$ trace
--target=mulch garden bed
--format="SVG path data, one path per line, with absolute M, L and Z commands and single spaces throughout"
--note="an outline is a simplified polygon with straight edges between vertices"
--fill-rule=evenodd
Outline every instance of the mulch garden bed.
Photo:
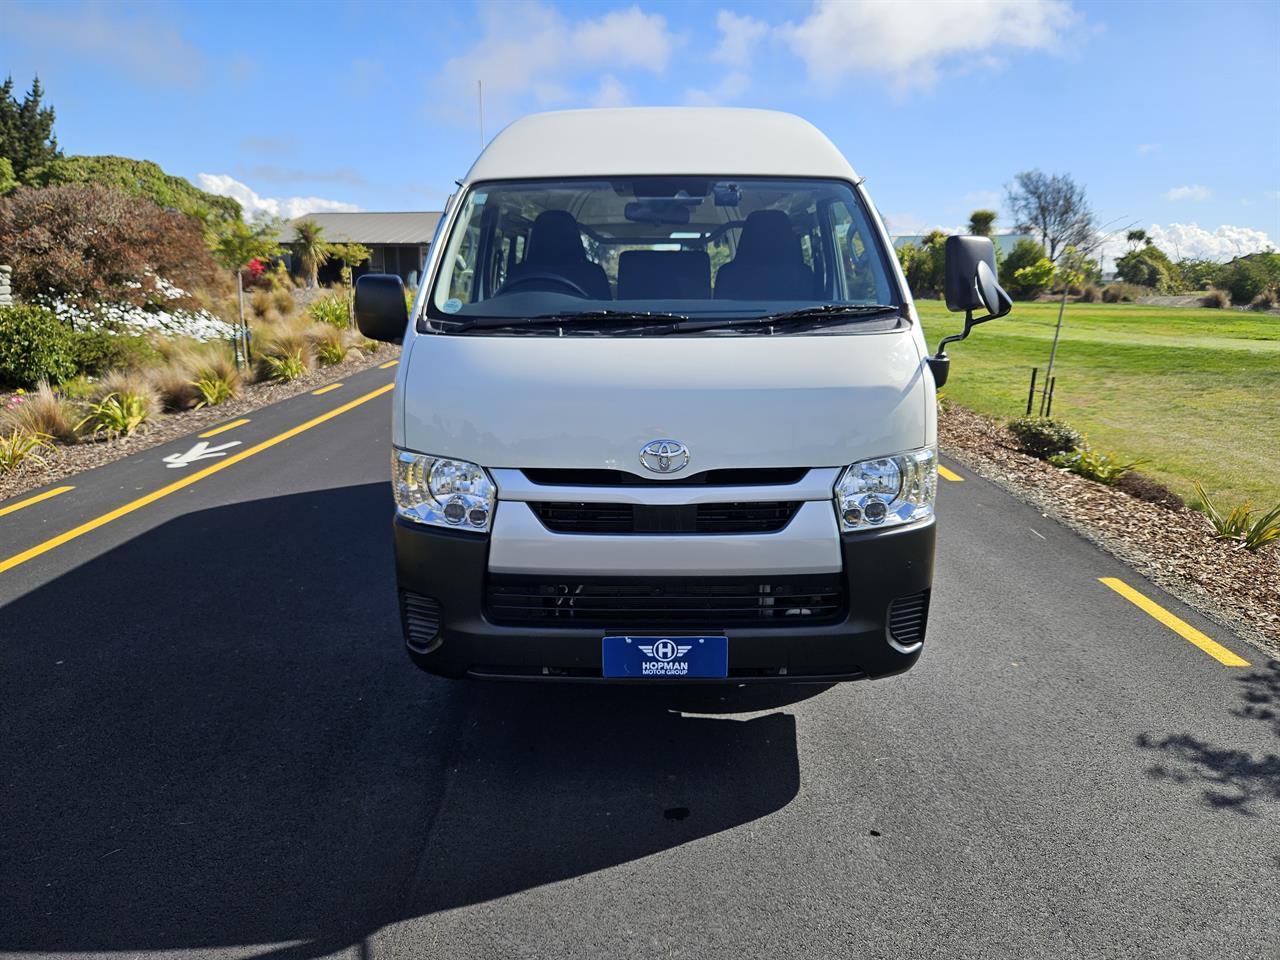
M 0 501 L 161 444 L 190 433 L 198 432 L 284 399 L 304 393 L 398 357 L 400 348 L 384 345 L 368 354 L 353 350 L 340 364 L 320 368 L 294 381 L 253 383 L 243 386 L 238 397 L 218 405 L 190 411 L 162 414 L 146 424 L 133 436 L 107 441 L 84 440 L 74 444 L 55 443 L 52 449 L 40 451 L 46 465 L 26 463 L 12 473 L 0 475 Z
M 939 418 L 939 443 L 946 454 L 1100 546 L 1194 609 L 1263 649 L 1272 657 L 1280 657 L 1280 544 L 1251 552 L 1215 538 L 1212 525 L 1205 515 L 1181 506 L 1155 481 L 1131 475 L 1120 486 L 1107 487 L 1021 453 L 1006 428 L 974 412 L 951 405 Z

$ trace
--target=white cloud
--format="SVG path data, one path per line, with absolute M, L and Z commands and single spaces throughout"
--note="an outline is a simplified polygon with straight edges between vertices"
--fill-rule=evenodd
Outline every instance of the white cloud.
M 757 45 L 768 33 L 770 28 L 767 23 L 752 17 L 738 14 L 731 11 L 721 9 L 717 15 L 717 28 L 721 34 L 721 38 L 711 55 L 711 61 L 719 63 L 723 63 L 736 68 L 744 67 L 749 63 Z
M 685 104 L 692 106 L 715 106 L 731 102 L 744 95 L 750 85 L 750 77 L 743 71 L 733 71 L 728 73 L 713 87 L 708 89 L 696 88 L 687 89 L 684 96 Z
M 891 236 L 916 235 L 924 235 L 936 229 L 941 230 L 949 235 L 965 232 L 961 227 L 954 225 L 948 226 L 936 221 L 929 221 L 910 213 L 903 212 L 883 214 L 883 218 L 886 229 Z
M 260 215 L 290 219 L 309 213 L 324 212 L 354 212 L 360 209 L 356 204 L 316 197 L 290 197 L 282 198 L 262 197 L 245 184 L 225 174 L 198 173 L 197 177 L 201 189 L 218 195 L 231 197 L 239 202 L 247 219 Z
M 630 69 L 662 74 L 681 39 L 670 31 L 663 15 L 646 13 L 637 6 L 609 12 L 596 18 L 570 21 L 555 9 L 541 2 L 481 6 L 481 36 L 465 51 L 445 62 L 437 79 L 433 99 L 459 122 L 473 119 L 477 80 L 483 82 L 487 116 L 491 110 L 499 115 L 509 111 L 514 100 L 527 97 L 540 107 L 592 99 L 591 87 L 584 88 L 582 76 L 602 67 L 612 72 L 601 80 L 593 95 L 599 100 L 601 93 L 616 96 L 621 85 L 615 74 Z M 606 80 L 612 78 L 616 86 L 606 90 Z
M 1172 201 L 1188 200 L 1197 201 L 1203 201 L 1209 199 L 1211 195 L 1210 189 L 1202 185 L 1184 185 L 1172 188 L 1165 193 L 1165 199 Z
M 841 2 L 837 0 L 817 0 L 808 16 L 798 23 L 784 25 L 779 32 L 795 54 L 804 60 L 811 78 L 830 87 L 854 71 L 888 74 L 899 89 L 930 87 L 935 82 L 943 62 L 963 57 L 990 66 L 996 62 L 989 51 L 1000 48 L 1045 49 L 1055 47 L 1062 33 L 1079 19 L 1067 0 L 972 0 L 962 3 L 949 0 L 917 0 L 913 2 Z
M 1195 224 L 1172 223 L 1166 228 L 1156 223 L 1146 230 L 1153 243 L 1175 259 L 1184 258 L 1205 259 L 1223 261 L 1247 254 L 1262 251 L 1275 245 L 1266 232 L 1245 226 L 1222 225 L 1212 232 Z
M 1136 151 L 1143 154 L 1157 151 L 1160 145 L 1152 143 L 1145 143 L 1136 145 Z
M 595 94 L 592 99 L 593 106 L 600 107 L 615 107 L 626 106 L 630 101 L 629 93 L 626 87 L 611 74 L 605 74 L 602 78 Z
M 1280 200 L 1280 190 L 1275 190 L 1273 191 L 1268 191 L 1266 195 L 1268 199 L 1276 200 Z

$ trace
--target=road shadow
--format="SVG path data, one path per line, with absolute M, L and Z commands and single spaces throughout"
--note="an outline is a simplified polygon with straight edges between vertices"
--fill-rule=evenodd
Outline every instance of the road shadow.
M 418 673 L 403 655 L 396 618 L 387 484 L 375 483 L 238 503 L 184 515 L 148 530 L 0 607 L 0 730 L 0 949 L 32 953 L 184 949 L 255 945 L 277 960 L 320 956 L 357 944 L 390 922 L 498 897 L 644 857 L 766 816 L 791 802 L 799 787 L 794 718 L 775 708 L 818 691 L 714 693 L 675 689 L 450 683 Z M 734 717 L 695 715 L 701 710 L 750 711 Z
M 1261 803 L 1280 801 L 1280 754 L 1260 753 L 1217 745 L 1187 733 L 1157 737 L 1145 732 L 1137 737 L 1138 747 L 1160 753 L 1159 761 L 1147 770 L 1153 778 L 1173 783 L 1201 786 L 1201 800 L 1208 807 L 1247 816 L 1262 816 Z M 1280 661 L 1272 661 L 1237 678 L 1243 703 L 1231 711 L 1235 716 L 1269 725 L 1275 737 L 1280 741 Z

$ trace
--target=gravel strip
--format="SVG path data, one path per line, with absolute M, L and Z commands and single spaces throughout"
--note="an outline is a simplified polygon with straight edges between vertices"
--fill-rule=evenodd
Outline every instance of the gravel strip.
M 84 441 L 74 444 L 56 443 L 52 449 L 40 453 L 47 465 L 26 463 L 13 473 L 0 476 L 0 501 L 186 435 L 204 430 L 284 399 L 304 393 L 398 357 L 400 347 L 384 346 L 375 351 L 357 356 L 355 350 L 339 364 L 321 368 L 298 379 L 287 383 L 264 382 L 245 385 L 236 398 L 213 407 L 160 415 L 134 436 L 108 441 Z
M 939 438 L 943 451 L 979 474 L 1100 546 L 1193 608 L 1275 657 L 1280 657 L 1280 548 L 1274 545 L 1253 553 L 1214 538 L 1211 522 L 1199 512 L 1145 502 L 1118 490 L 1086 479 L 1017 451 L 1013 438 L 1003 426 L 968 410 L 951 405 L 939 418 Z

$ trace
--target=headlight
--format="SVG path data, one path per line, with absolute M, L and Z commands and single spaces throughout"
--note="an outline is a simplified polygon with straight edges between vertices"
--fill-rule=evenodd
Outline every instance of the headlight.
M 470 462 L 426 456 L 393 448 L 392 457 L 392 482 L 398 514 L 416 522 L 475 532 L 487 532 L 490 527 L 495 504 L 495 487 L 483 468 Z
M 929 447 L 897 455 L 861 461 L 846 468 L 834 488 L 836 509 L 842 530 L 849 531 L 893 526 L 927 518 L 933 515 L 937 483 L 937 454 L 935 448 Z

